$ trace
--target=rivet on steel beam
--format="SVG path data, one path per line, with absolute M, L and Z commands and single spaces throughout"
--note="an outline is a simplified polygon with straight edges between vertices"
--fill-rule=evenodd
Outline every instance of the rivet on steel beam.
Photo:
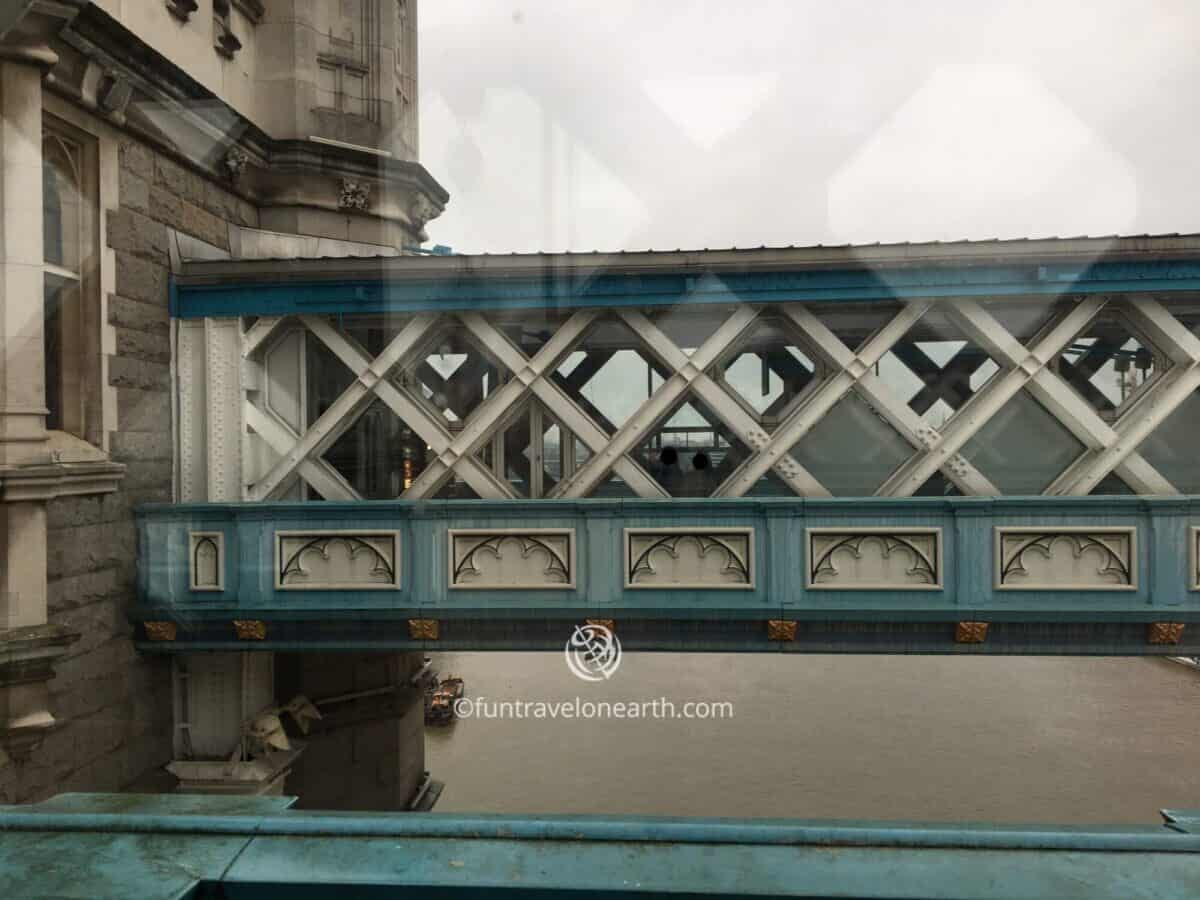
M 961 621 L 956 624 L 955 633 L 955 642 L 960 643 L 982 643 L 986 640 L 988 628 L 988 622 L 968 621 Z
M 615 633 L 615 620 L 611 619 L 586 619 L 584 624 L 591 626 L 596 626 L 605 628 L 610 632 Z
M 1149 644 L 1179 644 L 1184 628 L 1184 623 L 1156 622 L 1149 625 L 1147 639 Z
M 409 619 L 408 623 L 410 639 L 415 640 L 438 640 L 439 636 L 439 622 L 435 619 Z
M 145 621 L 143 625 L 148 641 L 174 641 L 177 636 L 177 627 L 176 623 L 168 621 Z
M 769 620 L 767 624 L 768 640 L 778 642 L 790 642 L 795 640 L 797 623 L 792 620 Z
M 266 622 L 259 620 L 233 620 L 233 624 L 238 640 L 266 640 Z

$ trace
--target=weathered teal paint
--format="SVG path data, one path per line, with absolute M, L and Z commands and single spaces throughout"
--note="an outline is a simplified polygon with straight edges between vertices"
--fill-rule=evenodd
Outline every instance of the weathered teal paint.
M 33 807 L 0 807 L 0 862 L 7 897 L 234 898 L 295 897 L 463 897 L 528 896 L 585 898 L 777 896 L 863 898 L 957 898 L 961 900 L 1184 899 L 1200 896 L 1200 837 L 1177 827 L 1125 826 L 1082 827 L 554 816 L 542 818 L 394 813 L 328 813 L 284 809 L 290 798 L 262 798 L 113 795 L 65 795 Z M 1175 820 L 1195 819 L 1196 813 L 1170 813 Z
M 998 623 L 1119 624 L 1200 620 L 1200 593 L 1189 589 L 1188 527 L 1200 524 L 1200 498 L 1091 497 L 844 499 L 780 498 L 709 500 L 458 501 L 153 505 L 139 507 L 139 597 L 134 620 L 174 619 L 195 630 L 235 618 L 315 623 L 311 632 L 276 630 L 271 649 L 295 649 L 319 638 L 338 649 L 369 648 L 383 636 L 353 632 L 354 622 L 432 618 L 462 629 L 444 634 L 438 647 L 528 649 L 561 645 L 557 630 L 547 637 L 545 622 L 568 624 L 586 618 L 614 618 L 624 622 L 677 622 L 677 638 L 625 632 L 640 649 L 705 649 L 705 634 L 683 626 L 696 621 L 723 624 L 728 639 L 707 648 L 788 650 L 800 648 L 765 644 L 759 632 L 766 619 L 790 619 L 803 622 L 940 623 L 977 619 Z M 994 526 L 1132 526 L 1137 530 L 1136 589 L 1120 591 L 996 590 L 993 584 Z M 805 530 L 810 527 L 929 527 L 943 529 L 943 589 L 917 591 L 833 590 L 805 587 Z M 694 527 L 747 526 L 755 531 L 756 586 L 746 590 L 661 590 L 624 588 L 623 528 L 636 527 Z M 452 528 L 522 528 L 573 527 L 577 542 L 577 588 L 568 590 L 448 590 L 447 529 Z M 398 590 L 290 591 L 275 589 L 274 532 L 281 529 L 398 529 L 401 543 L 401 586 Z M 220 531 L 226 538 L 225 592 L 191 592 L 188 583 L 188 531 Z M 1143 636 L 1118 647 L 1110 633 L 1098 634 L 1070 652 L 1164 653 L 1184 650 L 1146 643 Z M 482 640 L 489 622 L 506 623 L 504 636 Z M 210 629 L 203 641 L 211 649 L 221 643 L 221 633 Z M 155 650 L 184 649 L 182 642 L 146 647 Z M 881 645 L 875 650 L 921 649 L 914 646 Z M 387 639 L 383 646 L 421 646 Z
M 917 298 L 1085 295 L 1130 292 L 1168 293 L 1200 290 L 1200 261 L 1138 261 L 1088 264 L 952 265 L 875 269 L 833 269 L 794 272 L 637 274 L 599 272 L 589 277 L 551 273 L 541 279 L 477 275 L 435 279 L 363 279 L 317 282 L 178 284 L 172 297 L 172 315 L 181 319 L 216 316 L 439 311 L 610 308 L 687 304 L 886 301 Z

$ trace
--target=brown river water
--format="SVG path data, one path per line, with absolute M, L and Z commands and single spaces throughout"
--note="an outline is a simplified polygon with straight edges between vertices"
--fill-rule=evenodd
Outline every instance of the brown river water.
M 1159 658 L 815 656 L 626 653 L 611 680 L 588 684 L 569 673 L 561 653 L 447 653 L 434 656 L 435 669 L 466 678 L 467 696 L 495 714 L 491 701 L 649 701 L 666 698 L 680 710 L 687 701 L 730 701 L 732 719 L 535 719 L 532 705 L 524 718 L 471 718 L 426 730 L 427 769 L 446 785 L 437 812 L 608 813 L 659 815 L 1080 823 L 1158 823 L 1161 807 L 1200 809 L 1200 672 Z

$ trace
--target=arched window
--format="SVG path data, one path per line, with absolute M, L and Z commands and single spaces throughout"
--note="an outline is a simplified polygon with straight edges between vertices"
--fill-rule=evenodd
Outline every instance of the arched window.
M 44 347 L 46 404 L 49 411 L 46 423 L 47 429 L 67 431 L 96 441 L 97 435 L 88 435 L 85 418 L 89 391 L 97 390 L 96 379 L 86 375 L 98 355 L 98 347 L 93 348 L 86 337 L 96 330 L 94 304 L 89 304 L 91 278 L 88 271 L 93 262 L 96 215 L 92 207 L 96 182 L 90 171 L 94 158 L 91 145 L 63 130 L 47 128 L 43 134 L 42 159 L 43 251 L 44 273 Z

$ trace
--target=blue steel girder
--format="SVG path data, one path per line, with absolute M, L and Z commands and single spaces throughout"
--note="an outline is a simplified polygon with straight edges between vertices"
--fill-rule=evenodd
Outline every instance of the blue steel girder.
M 198 649 L 561 649 L 573 625 L 588 619 L 613 620 L 626 649 L 816 652 L 1086 653 L 1132 655 L 1200 653 L 1200 610 L 1199 590 L 1200 497 L 782 498 L 706 500 L 463 501 L 150 505 L 139 508 L 138 602 L 133 612 L 142 649 L 164 652 Z M 528 537 L 548 528 L 571 534 L 570 583 L 493 588 L 451 585 L 450 532 L 454 528 Z M 388 535 L 397 556 L 380 569 L 385 585 L 290 588 L 278 584 L 277 533 L 355 533 Z M 665 528 L 703 536 L 735 528 L 750 536 L 744 572 L 728 570 L 722 583 L 634 583 L 626 543 L 634 531 Z M 189 555 L 196 535 L 217 535 L 222 548 L 220 588 L 193 589 Z M 844 582 L 872 552 L 885 562 L 894 553 L 905 565 L 888 585 Z M 232 622 L 264 622 L 266 634 L 247 642 Z M 1047 558 L 1066 568 L 1068 581 L 1056 583 L 1044 569 Z M 156 640 L 149 623 L 173 622 L 172 638 Z M 436 622 L 436 636 L 411 626 L 413 621 Z
M 511 310 L 644 307 L 657 305 L 792 302 L 853 302 L 966 297 L 978 298 L 1146 293 L 1200 292 L 1200 260 L 1148 260 L 1092 263 L 1021 263 L 960 265 L 912 265 L 901 268 L 822 269 L 813 271 L 720 272 L 718 277 L 688 272 L 653 274 L 594 272 L 587 275 L 568 273 L 544 277 L 470 275 L 436 278 L 351 278 L 323 281 L 249 281 L 230 276 L 209 284 L 205 278 L 190 278 L 173 285 L 171 315 L 183 319 L 215 316 L 487 310 Z

